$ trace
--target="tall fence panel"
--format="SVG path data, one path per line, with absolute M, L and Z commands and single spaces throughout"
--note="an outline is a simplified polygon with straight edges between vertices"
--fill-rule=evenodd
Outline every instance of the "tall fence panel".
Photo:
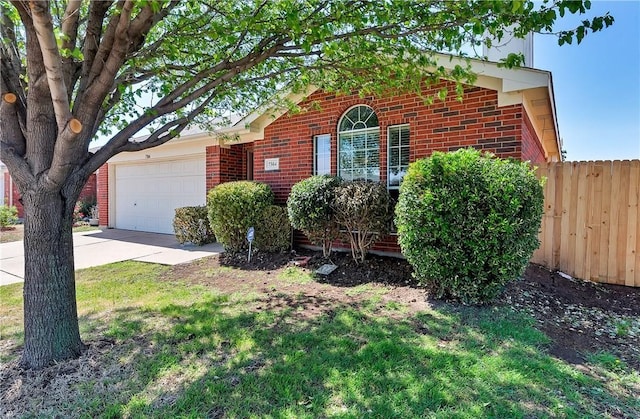
M 640 160 L 624 161 L 563 162 L 549 163 L 538 168 L 537 175 L 546 177 L 544 208 L 544 213 L 539 237 L 541 244 L 532 257 L 532 262 L 541 264 L 551 269 L 558 269 L 575 277 L 603 283 L 640 287 L 640 166 Z

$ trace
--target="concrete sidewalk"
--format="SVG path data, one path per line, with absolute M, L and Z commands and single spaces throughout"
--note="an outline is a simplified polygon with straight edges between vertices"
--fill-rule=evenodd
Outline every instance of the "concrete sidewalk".
M 73 234 L 75 268 L 80 269 L 128 260 L 132 260 L 170 265 L 185 263 L 222 252 L 222 246 L 217 243 L 200 246 L 179 244 L 173 235 L 113 229 L 104 229 L 77 233 Z M 24 275 L 24 250 L 22 241 L 0 244 L 0 286 L 23 281 Z

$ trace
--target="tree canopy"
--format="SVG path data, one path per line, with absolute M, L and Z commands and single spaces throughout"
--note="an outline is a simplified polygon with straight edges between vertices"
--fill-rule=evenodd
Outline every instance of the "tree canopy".
M 116 153 L 153 147 L 174 137 L 189 123 L 211 121 L 230 112 L 244 112 L 274 97 L 283 86 L 295 90 L 311 83 L 324 87 L 365 93 L 386 88 L 415 88 L 421 80 L 444 77 L 464 82 L 473 79 L 468 67 L 458 66 L 450 70 L 437 66 L 432 54 L 438 50 L 464 56 L 469 46 L 479 46 L 488 36 L 499 40 L 507 27 L 514 27 L 516 37 L 532 32 L 552 32 L 555 20 L 566 13 L 584 13 L 591 6 L 589 1 L 544 1 L 539 6 L 530 1 L 370 1 L 350 0 L 210 1 L 196 0 L 58 1 L 2 1 L 2 92 L 17 95 L 16 120 L 8 109 L 2 112 L 5 128 L 19 124 L 20 130 L 5 129 L 2 137 L 2 157 L 15 172 L 28 170 L 17 160 L 42 151 L 29 147 L 28 96 L 35 82 L 50 91 L 59 134 L 51 143 L 64 142 L 63 129 L 73 117 L 82 124 L 82 130 L 73 147 L 54 147 L 50 178 L 58 185 L 64 177 L 59 166 L 81 160 L 91 172 Z M 560 44 L 577 40 L 614 22 L 609 15 L 584 21 L 578 28 L 557 33 Z M 96 156 L 87 155 L 88 144 L 98 131 L 113 136 Z M 153 133 L 144 143 L 128 141 L 146 126 Z M 521 57 L 511 56 L 508 65 L 521 63 Z

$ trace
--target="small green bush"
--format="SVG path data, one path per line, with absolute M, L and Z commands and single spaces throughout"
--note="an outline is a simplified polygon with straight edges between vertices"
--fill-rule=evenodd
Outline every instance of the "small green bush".
M 224 247 L 226 251 L 237 252 L 248 248 L 246 237 L 249 227 L 258 227 L 264 209 L 273 203 L 273 192 L 267 184 L 250 181 L 237 181 L 220 184 L 209 191 L 207 199 L 208 217 L 216 238 Z
M 292 226 L 305 234 L 313 244 L 322 246 L 324 257 L 330 257 L 332 242 L 339 236 L 339 230 L 334 216 L 333 203 L 335 189 L 341 184 L 338 177 L 326 175 L 319 175 L 305 179 L 293 185 L 287 203 L 288 216 Z
M 291 242 L 291 226 L 288 217 L 286 208 L 275 205 L 270 205 L 263 210 L 260 222 L 256 225 L 255 232 L 255 243 L 257 248 L 262 251 L 275 253 L 289 250 Z
M 18 213 L 16 206 L 10 206 L 2 205 L 0 208 L 0 228 L 4 228 L 8 227 L 17 223 L 18 219 L 17 215 Z
M 537 237 L 543 209 L 543 192 L 541 183 L 527 163 L 495 158 L 491 155 L 482 155 L 475 149 L 463 149 L 452 153 L 435 153 L 429 158 L 412 163 L 401 185 L 399 201 L 396 207 L 396 220 L 402 252 L 413 267 L 417 279 L 429 288 L 439 298 L 445 297 L 460 300 L 465 303 L 483 303 L 495 298 L 507 282 L 521 275 L 534 251 L 539 245 Z
M 383 184 L 360 180 L 345 182 L 335 189 L 335 195 L 333 203 L 336 221 L 351 245 L 352 256 L 356 262 L 363 262 L 370 247 L 383 235 L 388 233 L 391 220 L 391 201 L 387 188 Z
M 81 218 L 88 218 L 92 216 L 92 212 L 94 208 L 97 204 L 97 200 L 95 196 L 88 196 L 78 201 L 78 213 L 81 214 Z
M 209 223 L 206 206 L 190 206 L 186 207 L 176 208 L 173 226 L 176 238 L 181 243 L 190 242 L 198 246 L 215 241 L 215 237 Z

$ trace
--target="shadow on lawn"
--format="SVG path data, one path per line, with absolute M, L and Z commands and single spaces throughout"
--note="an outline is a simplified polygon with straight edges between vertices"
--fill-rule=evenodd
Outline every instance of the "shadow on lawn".
M 129 359 L 136 372 L 126 391 L 102 411 L 87 411 L 82 413 L 137 416 L 244 417 L 318 417 L 333 416 L 356 417 L 421 417 L 426 415 L 490 417 L 577 415 L 581 416 L 602 413 L 601 404 L 622 415 L 632 416 L 637 412 L 614 394 L 599 390 L 589 394 L 580 394 L 584 389 L 597 386 L 594 381 L 545 355 L 539 348 L 548 342 L 544 335 L 532 328 L 530 321 L 509 311 L 486 308 L 460 311 L 444 308 L 400 320 L 374 313 L 368 305 L 343 305 L 321 297 L 283 297 L 280 301 L 267 306 L 264 300 L 233 302 L 224 297 L 215 297 L 187 307 L 174 305 L 155 311 L 144 311 L 141 317 L 160 319 L 167 325 L 139 345 L 151 345 Z M 132 312 L 122 312 L 109 328 L 120 339 L 136 339 L 141 319 L 131 317 Z M 309 306 L 318 307 L 316 315 L 309 316 Z

